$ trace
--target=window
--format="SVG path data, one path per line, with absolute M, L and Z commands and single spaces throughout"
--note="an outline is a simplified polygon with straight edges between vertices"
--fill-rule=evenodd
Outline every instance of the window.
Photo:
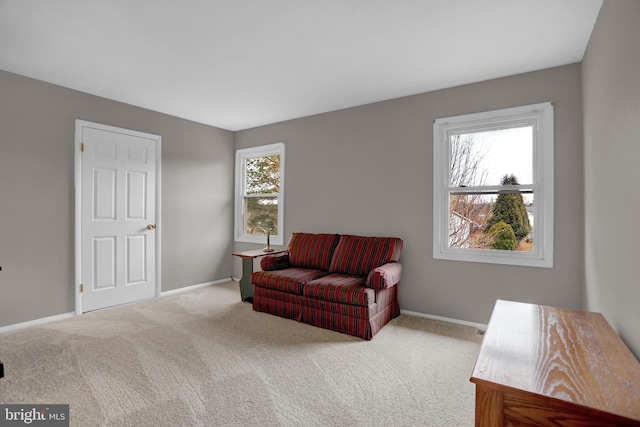
M 545 267 L 553 267 L 553 106 L 549 102 L 533 105 L 439 119 L 434 121 L 434 258 L 439 259 Z
M 284 180 L 285 146 L 284 142 L 259 147 L 236 150 L 236 162 L 235 241 L 265 244 L 267 240 L 267 231 L 270 235 L 270 243 L 277 245 L 283 245 L 284 222 Z

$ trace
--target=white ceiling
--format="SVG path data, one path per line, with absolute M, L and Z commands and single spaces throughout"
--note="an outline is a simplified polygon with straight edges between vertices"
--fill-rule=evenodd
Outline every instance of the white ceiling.
M 468 83 L 577 62 L 581 60 L 603 0 L 55 0 L 0 0 L 0 69 L 229 130 L 239 130 L 295 118 Z

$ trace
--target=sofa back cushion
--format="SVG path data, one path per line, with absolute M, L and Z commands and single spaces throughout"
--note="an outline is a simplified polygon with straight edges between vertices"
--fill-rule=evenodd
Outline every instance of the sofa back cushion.
M 339 235 L 335 234 L 320 234 L 298 233 L 293 233 L 289 245 L 289 264 L 294 267 L 310 268 L 328 271 L 332 255 L 338 242 Z
M 329 269 L 329 273 L 336 273 L 360 275 L 366 276 L 372 270 L 386 263 L 399 260 L 403 244 L 402 240 L 398 238 L 388 237 L 366 237 L 346 235 L 342 235 L 334 252 Z

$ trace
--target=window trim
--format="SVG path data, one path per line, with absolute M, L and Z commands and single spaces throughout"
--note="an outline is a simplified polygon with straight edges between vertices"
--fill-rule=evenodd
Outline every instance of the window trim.
M 434 120 L 433 133 L 434 176 L 433 199 L 433 255 L 434 259 L 553 268 L 554 205 L 554 108 L 551 102 L 537 104 L 444 118 Z M 522 252 L 495 250 L 485 250 L 449 247 L 449 183 L 450 163 L 448 145 L 449 135 L 465 130 L 495 129 L 529 121 L 534 124 L 533 151 L 533 185 L 523 185 L 519 187 L 533 188 L 536 194 L 534 216 L 536 223 L 533 231 L 537 249 L 533 252 Z
M 235 203 L 234 226 L 234 241 L 259 244 L 267 244 L 267 239 L 266 235 L 250 235 L 244 233 L 243 201 L 245 196 L 244 191 L 246 179 L 246 159 L 274 155 L 280 155 L 280 191 L 277 195 L 278 203 L 278 235 L 270 235 L 270 243 L 274 245 L 284 245 L 284 195 L 285 173 L 285 143 L 281 142 L 272 144 L 236 150 L 235 177 Z

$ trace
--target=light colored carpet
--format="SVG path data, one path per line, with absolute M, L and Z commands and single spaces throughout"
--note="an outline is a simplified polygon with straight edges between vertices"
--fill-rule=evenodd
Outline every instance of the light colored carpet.
M 0 359 L 5 365 L 5 378 L 0 379 L 0 403 L 70 403 L 71 426 L 451 426 L 473 426 L 474 388 L 469 379 L 482 340 L 474 328 L 404 315 L 385 326 L 370 342 L 270 315 L 253 311 L 250 304 L 240 302 L 237 281 L 217 285 L 91 313 L 43 325 L 0 334 Z

